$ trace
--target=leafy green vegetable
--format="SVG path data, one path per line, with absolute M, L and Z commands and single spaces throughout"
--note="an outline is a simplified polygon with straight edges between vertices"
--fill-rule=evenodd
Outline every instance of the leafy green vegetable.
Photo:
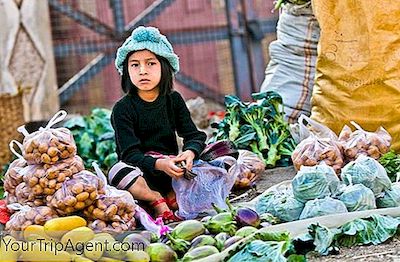
M 372 244 L 376 245 L 384 242 L 395 234 L 399 225 L 400 225 L 400 221 L 394 218 L 388 216 L 376 215 L 372 215 L 371 217 L 364 219 L 356 219 L 342 226 L 340 235 L 336 237 L 338 242 L 341 246 L 352 246 L 356 244 Z
M 379 163 L 384 167 L 387 172 L 387 174 L 393 183 L 394 182 L 395 182 L 397 174 L 398 173 L 400 173 L 400 155 L 395 153 L 394 151 L 391 151 L 381 156 L 380 160 L 379 158 Z
M 376 207 L 376 203 L 374 194 L 371 189 L 368 188 L 362 184 L 356 184 L 354 185 L 346 186 L 343 190 L 342 194 L 339 196 L 339 200 L 341 200 L 346 206 L 349 212 L 366 210 L 375 209 Z
M 376 203 L 378 208 L 385 208 L 396 207 L 400 207 L 400 183 L 398 182 L 392 184 L 392 189 L 388 190 L 385 191 L 384 194 L 376 199 Z
M 304 208 L 300 216 L 300 219 L 304 219 L 309 218 L 321 216 L 333 214 L 346 213 L 348 212 L 346 207 L 343 202 L 339 201 L 341 200 L 334 199 L 330 197 L 326 197 L 322 199 L 317 199 L 311 200 L 306 203 Z
M 245 246 L 245 248 L 240 251 L 228 260 L 230 262 L 263 262 L 268 261 L 281 262 L 285 262 L 287 261 L 284 255 L 286 253 L 288 245 L 286 241 L 282 241 L 278 242 L 274 241 L 267 241 L 265 242 L 261 240 L 254 240 Z
M 94 108 L 91 112 L 91 114 L 86 116 L 78 116 L 71 119 L 64 123 L 64 127 L 70 129 L 74 137 L 77 147 L 78 153 L 83 160 L 86 168 L 92 168 L 92 162 L 97 162 L 103 170 L 107 170 L 117 162 L 116 147 L 114 137 L 114 132 L 110 122 L 111 112 L 109 109 L 101 108 Z
M 278 93 L 271 91 L 252 94 L 252 98 L 256 101 L 250 103 L 240 101 L 238 97 L 229 95 L 225 97 L 226 114 L 224 119 L 217 124 L 213 123 L 211 126 L 217 130 L 210 142 L 228 139 L 234 143 L 238 149 L 243 149 L 251 151 L 257 154 L 264 162 L 269 169 L 277 165 L 286 166 L 291 163 L 291 155 L 296 145 L 290 133 L 288 124 L 285 120 L 282 97 Z

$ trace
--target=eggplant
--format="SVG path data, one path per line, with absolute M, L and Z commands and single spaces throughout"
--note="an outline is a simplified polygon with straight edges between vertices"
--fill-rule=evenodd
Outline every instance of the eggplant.
M 172 248 L 165 244 L 161 243 L 151 243 L 145 250 L 148 254 L 150 256 L 150 260 L 153 262 L 176 262 L 178 258 L 177 254 L 176 253 Z
M 200 246 L 190 251 L 184 255 L 181 261 L 184 262 L 188 262 L 193 261 L 210 256 L 211 255 L 219 253 L 218 249 L 216 247 L 212 246 Z
M 230 246 L 239 241 L 244 238 L 240 236 L 233 236 L 231 237 L 225 241 L 224 245 L 224 249 L 226 249 Z
M 250 226 L 246 226 L 241 228 L 235 233 L 235 236 L 246 237 L 257 231 L 258 229 L 254 227 Z
M 211 246 L 215 246 L 216 242 L 216 239 L 209 235 L 201 235 L 199 236 L 198 236 L 192 240 L 190 249 L 189 250 L 189 251 L 195 248 L 200 246 L 204 246 L 208 245 Z
M 230 238 L 230 235 L 229 234 L 225 232 L 222 232 L 220 233 L 215 236 L 216 243 L 215 246 L 221 251 L 223 250 L 225 241 L 229 238 Z
M 199 221 L 195 220 L 187 220 L 182 222 L 178 225 L 172 230 L 171 235 L 174 239 L 180 239 L 188 241 L 191 241 L 196 237 L 200 235 L 205 234 L 204 233 L 206 229 L 203 224 Z
M 122 242 L 125 243 L 129 243 L 131 247 L 133 245 L 137 247 L 136 250 L 144 250 L 149 244 L 150 246 L 150 241 L 146 238 L 140 234 L 136 233 L 132 233 L 128 235 L 127 235 Z
M 224 212 L 218 214 L 214 216 L 204 224 L 208 231 L 212 234 L 217 234 L 223 232 L 225 232 L 231 235 L 234 235 L 237 229 L 236 225 L 236 221 L 233 220 L 233 215 L 229 212 Z
M 239 226 L 246 226 L 259 227 L 260 223 L 261 222 L 260 217 L 257 212 L 250 208 L 246 207 L 241 207 L 237 209 L 235 213 L 235 219 L 237 222 Z
M 142 231 L 139 233 L 148 240 L 149 240 L 150 243 L 154 243 L 159 241 L 159 237 L 153 232 L 146 230 Z
M 188 251 L 190 246 L 190 242 L 186 241 L 187 240 L 177 238 L 176 240 L 174 237 L 173 237 L 168 233 L 167 232 L 167 236 L 169 240 L 166 244 L 170 246 L 173 250 L 177 252 L 178 256 L 180 256 L 184 254 Z
M 207 161 L 211 161 L 219 157 L 224 156 L 233 156 L 236 160 L 239 154 L 239 153 L 234 143 L 228 140 L 222 140 L 215 142 L 208 145 L 206 147 L 200 155 L 199 158 L 202 160 Z

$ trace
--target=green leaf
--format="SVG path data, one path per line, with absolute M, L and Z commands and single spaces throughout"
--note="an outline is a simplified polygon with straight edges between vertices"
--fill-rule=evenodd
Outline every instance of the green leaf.
M 63 126 L 71 130 L 71 131 L 77 129 L 85 129 L 87 126 L 85 121 L 83 117 L 82 116 L 79 116 L 72 118 L 64 123 Z
M 106 169 L 107 169 L 111 168 L 114 164 L 118 162 L 118 158 L 117 153 L 114 153 L 116 152 L 110 154 L 105 158 L 103 163 Z
M 84 132 L 78 142 L 78 149 L 79 155 L 81 155 L 85 157 L 89 157 L 93 148 L 94 140 L 87 132 Z
M 307 260 L 305 256 L 303 255 L 299 255 L 293 254 L 291 255 L 287 258 L 287 261 L 290 262 L 306 262 Z
M 263 262 L 267 261 L 280 262 L 286 262 L 286 258 L 284 256 L 288 248 L 285 248 L 287 245 L 286 241 L 282 241 L 278 242 L 274 241 L 269 241 L 265 242 L 261 240 L 254 240 L 248 244 L 240 251 L 233 256 L 227 261 L 232 262 Z

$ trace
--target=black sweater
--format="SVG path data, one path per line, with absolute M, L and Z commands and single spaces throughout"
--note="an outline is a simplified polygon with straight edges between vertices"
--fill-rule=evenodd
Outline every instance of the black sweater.
M 156 159 L 150 156 L 145 156 L 144 153 L 151 151 L 155 151 L 164 154 L 171 154 L 175 155 L 179 152 L 175 131 L 183 138 L 183 151 L 188 150 L 192 150 L 197 157 L 205 147 L 206 134 L 198 130 L 192 120 L 188 109 L 183 99 L 179 93 L 174 91 L 169 95 L 164 96 L 160 95 L 154 102 L 147 102 L 143 100 L 136 94 L 129 94 L 120 99 L 113 107 L 111 118 L 111 122 L 115 132 L 116 145 L 118 158 L 124 162 L 138 167 L 144 172 L 153 173 L 155 165 Z

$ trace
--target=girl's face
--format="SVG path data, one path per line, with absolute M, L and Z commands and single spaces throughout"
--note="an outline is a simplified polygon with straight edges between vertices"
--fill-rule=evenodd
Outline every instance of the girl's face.
M 159 85 L 161 77 L 161 66 L 160 61 L 156 58 L 155 54 L 147 50 L 141 50 L 133 53 L 128 59 L 128 70 L 130 79 L 134 85 L 138 88 L 138 93 L 151 93 L 156 92 L 158 95 L 159 89 Z

